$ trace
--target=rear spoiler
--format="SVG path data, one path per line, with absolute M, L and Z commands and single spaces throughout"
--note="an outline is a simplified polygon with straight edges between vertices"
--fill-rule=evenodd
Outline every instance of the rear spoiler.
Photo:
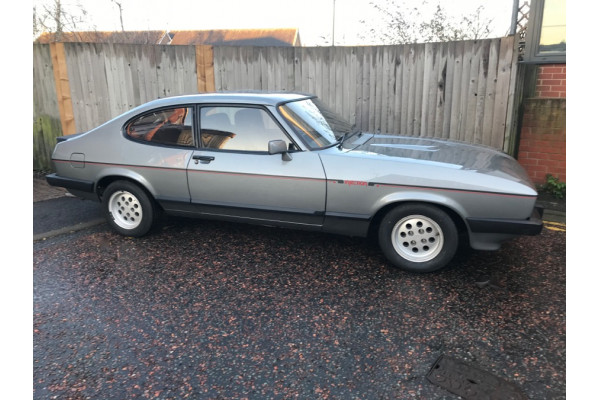
M 73 134 L 68 135 L 60 136 L 56 138 L 56 142 L 58 143 L 72 139 L 82 135 L 87 132 L 83 132 L 79 133 Z

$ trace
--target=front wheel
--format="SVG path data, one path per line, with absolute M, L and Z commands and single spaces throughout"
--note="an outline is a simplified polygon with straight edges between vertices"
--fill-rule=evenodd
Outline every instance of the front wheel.
M 455 253 L 458 245 L 458 232 L 452 219 L 443 211 L 437 207 L 425 204 L 407 203 L 398 206 L 387 213 L 382 220 L 379 229 L 379 244 L 386 258 L 395 266 L 411 272 L 429 272 L 437 270 L 443 267 L 451 260 Z
M 105 215 L 109 223 L 114 230 L 123 235 L 138 237 L 145 235 L 152 227 L 157 215 L 157 209 L 152 199 L 137 185 L 128 181 L 115 181 L 108 186 L 103 194 L 102 202 Z

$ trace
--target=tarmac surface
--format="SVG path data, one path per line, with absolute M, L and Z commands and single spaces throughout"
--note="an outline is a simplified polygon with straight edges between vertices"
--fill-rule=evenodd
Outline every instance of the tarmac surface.
M 34 178 L 34 226 L 33 283 L 34 307 L 33 389 L 35 399 L 158 398 L 216 398 L 405 399 L 455 399 L 459 397 L 425 377 L 441 355 L 457 359 L 512 384 L 530 399 L 566 399 L 566 317 L 565 312 L 566 226 L 560 222 L 549 223 L 539 236 L 517 238 L 495 252 L 460 251 L 449 267 L 436 273 L 417 275 L 390 268 L 376 245 L 368 240 L 307 232 L 198 220 L 168 219 L 158 231 L 138 240 L 115 235 L 99 217 L 99 204 L 67 197 L 59 189 L 46 187 Z

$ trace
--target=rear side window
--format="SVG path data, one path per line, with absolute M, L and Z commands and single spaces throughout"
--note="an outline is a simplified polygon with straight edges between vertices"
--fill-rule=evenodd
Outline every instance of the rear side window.
M 167 145 L 186 146 L 193 147 L 194 143 L 193 124 L 192 120 L 193 116 L 193 108 L 189 107 L 181 107 L 183 108 L 162 109 L 145 114 L 135 119 L 127 125 L 126 130 L 127 135 L 132 138 L 141 141 Z
M 217 107 L 203 107 L 200 112 L 201 144 L 203 148 L 243 151 L 268 151 L 268 142 L 272 140 L 284 140 L 290 148 L 291 142 L 267 111 L 259 108 L 243 107 L 215 106 Z

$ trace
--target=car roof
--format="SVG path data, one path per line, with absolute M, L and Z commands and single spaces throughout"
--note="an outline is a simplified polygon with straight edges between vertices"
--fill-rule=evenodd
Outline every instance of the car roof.
M 247 91 L 238 91 L 236 92 L 229 92 L 207 93 L 169 97 L 158 99 L 145 104 L 144 106 L 151 107 L 156 107 L 167 106 L 186 103 L 221 103 L 244 104 L 275 105 L 284 102 L 298 100 L 314 96 L 307 94 L 287 92 L 269 92 Z

